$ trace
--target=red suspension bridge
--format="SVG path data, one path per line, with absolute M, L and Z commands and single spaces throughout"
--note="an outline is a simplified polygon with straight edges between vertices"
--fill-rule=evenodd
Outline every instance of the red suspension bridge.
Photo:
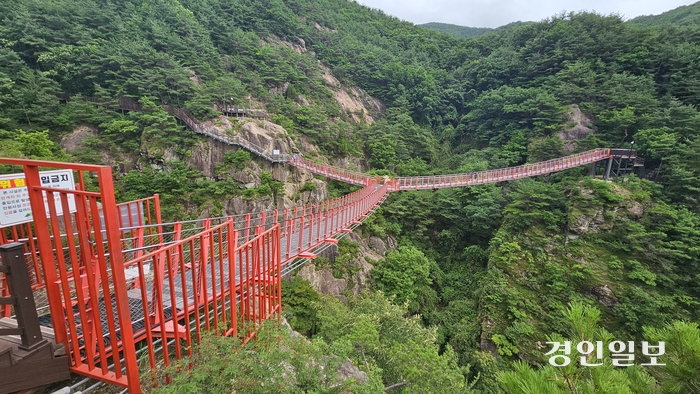
M 204 330 L 249 341 L 263 321 L 281 314 L 281 278 L 359 225 L 379 207 L 390 192 L 469 186 L 542 175 L 607 160 L 606 178 L 614 158 L 634 158 L 634 150 L 597 149 L 547 161 L 508 168 L 460 174 L 392 178 L 371 176 L 311 161 L 298 155 L 269 155 L 249 142 L 209 135 L 225 143 L 239 145 L 274 162 L 285 163 L 326 177 L 363 187 L 343 197 L 289 209 L 163 224 L 158 197 L 116 204 L 111 169 L 105 166 L 0 158 L 0 164 L 21 165 L 34 221 L 0 230 L 0 322 L 0 352 L 0 393 L 36 386 L 42 380 L 25 371 L 43 368 L 54 381 L 63 379 L 68 368 L 75 373 L 128 388 L 131 393 L 140 393 L 143 371 L 170 365 L 175 361 L 192 355 L 192 346 L 200 341 Z M 76 179 L 75 190 L 54 188 L 41 183 L 40 168 L 72 170 Z M 23 269 L 28 279 L 23 283 L 17 279 Z M 33 302 L 22 302 L 28 293 Z M 54 357 L 55 349 L 64 356 Z

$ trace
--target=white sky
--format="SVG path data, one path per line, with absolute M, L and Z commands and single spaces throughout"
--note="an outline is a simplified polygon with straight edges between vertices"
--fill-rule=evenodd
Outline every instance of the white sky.
M 593 11 L 605 15 L 618 12 L 625 20 L 641 15 L 656 15 L 683 5 L 689 5 L 697 0 L 513 0 L 355 0 L 360 4 L 379 9 L 390 15 L 418 24 L 430 22 L 439 22 L 474 27 L 496 27 L 517 21 L 539 21 L 564 11 Z

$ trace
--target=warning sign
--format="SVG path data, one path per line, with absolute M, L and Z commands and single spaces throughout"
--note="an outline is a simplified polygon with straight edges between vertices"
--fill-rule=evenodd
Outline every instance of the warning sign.
M 33 221 L 31 206 L 25 180 L 24 173 L 14 174 L 0 175 L 0 228 Z M 50 188 L 75 190 L 73 174 L 71 170 L 58 170 L 54 171 L 44 171 L 40 172 L 41 186 Z M 54 194 L 55 204 L 58 215 L 63 215 L 62 206 L 59 193 Z M 70 194 L 68 198 L 69 209 L 71 213 L 76 211 L 74 195 Z M 48 215 L 49 210 L 46 193 L 44 191 L 44 197 L 45 209 Z

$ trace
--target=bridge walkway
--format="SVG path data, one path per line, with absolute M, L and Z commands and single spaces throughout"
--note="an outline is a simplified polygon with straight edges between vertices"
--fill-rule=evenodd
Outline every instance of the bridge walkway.
M 148 363 L 152 369 L 190 355 L 192 347 L 206 330 L 250 340 L 263 321 L 281 314 L 281 277 L 359 225 L 380 206 L 390 192 L 470 186 L 542 175 L 637 153 L 630 150 L 597 149 L 543 162 L 508 168 L 468 173 L 394 178 L 372 176 L 311 161 L 298 154 L 275 154 L 239 138 L 216 135 L 200 128 L 200 133 L 228 144 L 237 145 L 275 163 L 285 163 L 333 179 L 361 186 L 360 190 L 346 196 L 316 204 L 278 211 L 173 223 L 161 223 L 158 203 L 151 206 L 144 201 L 116 204 L 110 167 L 0 158 L 0 163 L 20 165 L 24 168 L 34 221 L 23 230 L 12 232 L 12 238 L 26 240 L 25 254 L 33 271 L 35 291 L 45 293 L 45 325 L 53 327 L 56 340 L 64 346 L 73 372 L 127 387 L 133 392 L 140 392 L 139 363 Z M 71 169 L 78 174 L 77 190 L 52 189 L 41 185 L 38 167 Z M 99 186 L 99 191 L 84 190 L 84 178 L 90 176 Z M 75 201 L 77 208 L 71 212 L 69 201 Z M 49 196 L 45 206 L 42 194 Z M 145 343 L 137 349 L 136 342 Z

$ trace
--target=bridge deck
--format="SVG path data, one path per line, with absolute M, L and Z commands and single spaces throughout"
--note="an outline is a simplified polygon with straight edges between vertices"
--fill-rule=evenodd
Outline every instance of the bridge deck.
M 267 151 L 239 139 L 210 135 L 223 142 L 238 145 L 274 162 L 287 163 L 323 176 L 365 187 L 352 194 L 280 216 L 277 211 L 243 219 L 220 218 L 220 223 L 212 227 L 210 218 L 196 222 L 194 235 L 179 240 L 182 223 L 174 223 L 171 228 L 179 237 L 166 242 L 163 223 L 144 225 L 140 222 L 129 228 L 121 226 L 113 189 L 111 171 L 105 166 L 0 159 L 1 163 L 25 165 L 32 207 L 41 213 L 34 216 L 40 255 L 54 257 L 56 261 L 44 262 L 47 277 L 41 284 L 45 288 L 53 316 L 45 315 L 42 324 L 48 327 L 56 323 L 56 334 L 69 350 L 73 371 L 139 390 L 138 365 L 134 344 L 142 340 L 151 368 L 156 368 L 155 353 L 161 351 L 167 365 L 171 357 L 182 358 L 199 338 L 201 328 L 223 330 L 225 335 L 241 335 L 248 340 L 258 324 L 281 310 L 280 278 L 285 271 L 283 266 L 295 267 L 294 260 L 314 257 L 314 252 L 359 224 L 393 191 L 456 187 L 496 182 L 546 174 L 613 158 L 632 158 L 636 151 L 598 149 L 548 161 L 509 168 L 470 173 L 393 178 L 371 176 L 310 161 L 297 155 L 269 155 Z M 38 166 L 72 169 L 82 182 L 84 172 L 97 172 L 100 191 L 51 189 L 40 184 Z M 44 211 L 42 193 L 54 193 L 68 213 L 68 197 L 75 198 L 78 207 L 75 215 L 58 215 L 54 199 L 50 198 L 48 219 Z M 176 355 L 168 356 L 168 345 L 156 349 L 155 340 L 185 340 L 186 347 L 175 346 Z M 188 126 L 197 129 L 198 125 L 178 109 L 168 109 L 171 113 L 189 121 Z M 61 228 L 76 237 L 60 235 Z M 207 130 L 199 129 L 202 134 L 209 135 Z M 64 253 L 54 253 L 64 247 Z

